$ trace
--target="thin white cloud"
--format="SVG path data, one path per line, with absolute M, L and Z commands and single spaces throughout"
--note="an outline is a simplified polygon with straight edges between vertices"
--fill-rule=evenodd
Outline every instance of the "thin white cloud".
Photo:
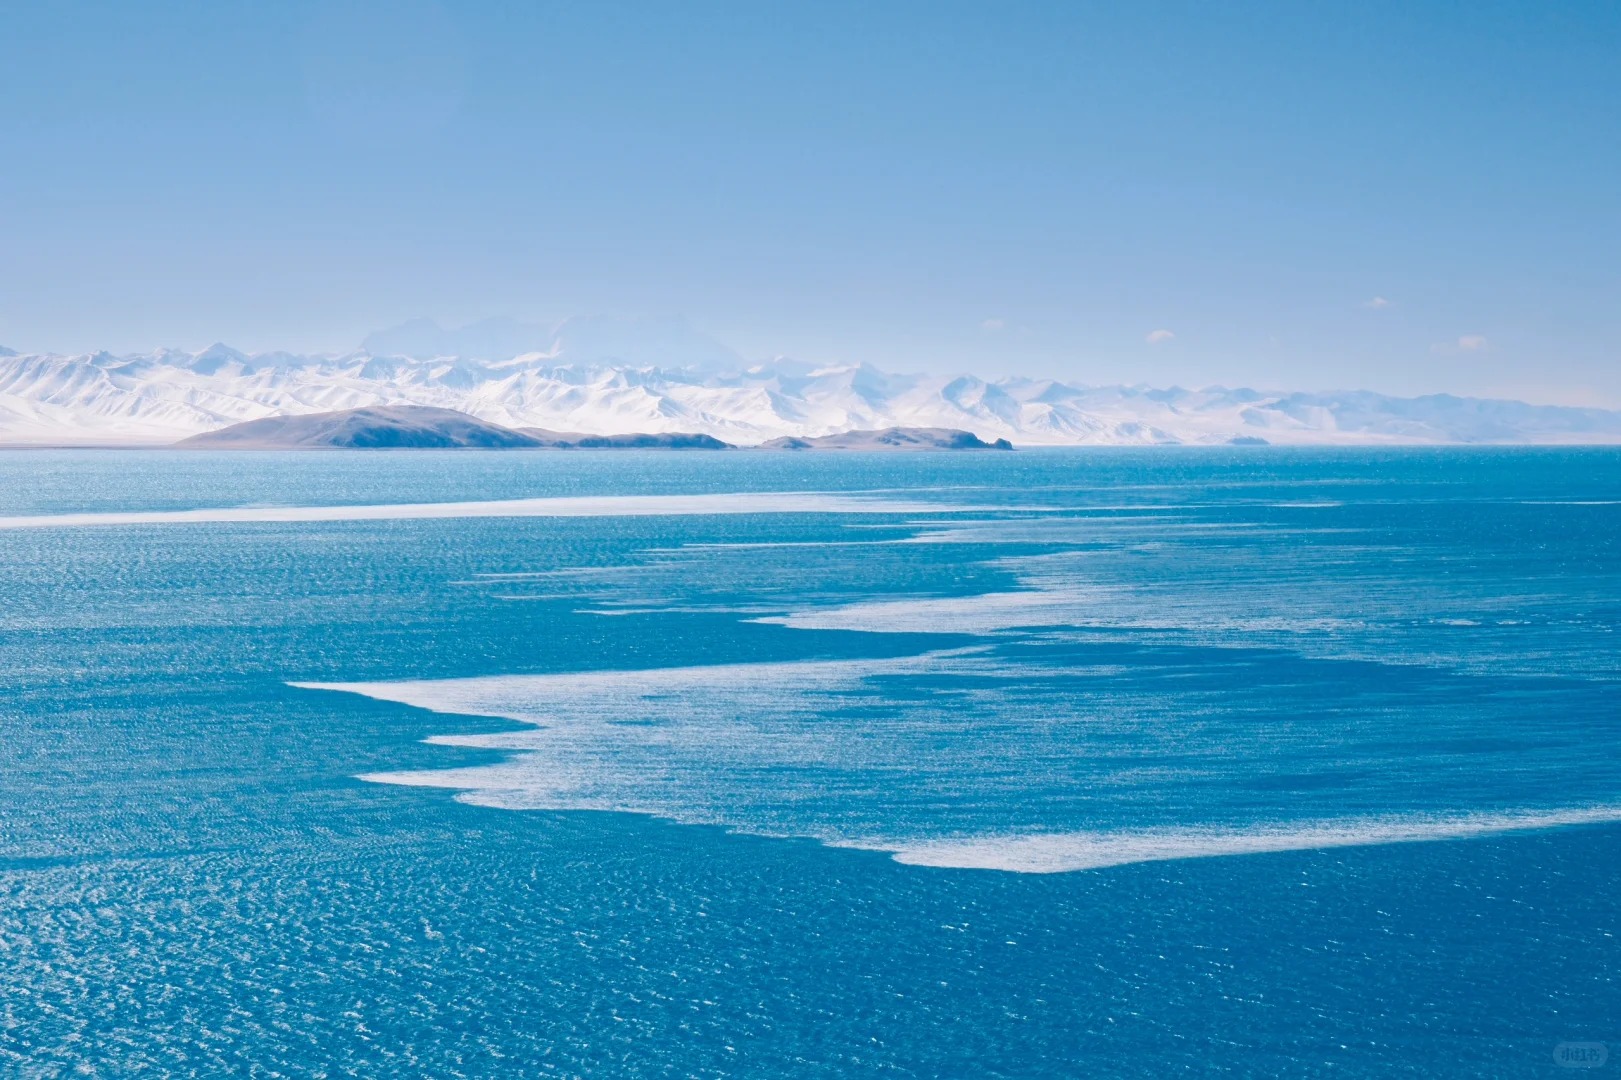
M 1454 341 L 1447 341 L 1434 344 L 1430 347 L 1430 351 L 1435 354 L 1446 355 L 1467 352 L 1478 352 L 1486 350 L 1489 346 L 1488 339 L 1483 335 L 1462 335 Z
M 989 332 L 993 332 L 1003 330 L 1006 324 L 1004 319 L 998 318 L 987 318 L 980 325 L 982 330 Z
M 1394 305 L 1391 300 L 1381 296 L 1375 296 L 1364 302 L 1361 306 L 1368 309 L 1377 310 L 1388 308 Z
M 1176 335 L 1171 331 L 1167 329 L 1156 329 L 1146 334 L 1145 341 L 1151 345 L 1155 345 L 1170 341 L 1174 339 Z

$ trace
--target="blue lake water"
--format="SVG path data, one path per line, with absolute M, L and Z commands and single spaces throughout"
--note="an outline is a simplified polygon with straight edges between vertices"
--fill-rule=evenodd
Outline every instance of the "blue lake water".
M 0 452 L 0 1075 L 522 1076 L 1559 1075 L 1561 1043 L 1621 1044 L 1621 458 L 1615 450 L 1299 450 L 1224 448 L 903 455 L 602 453 L 202 454 L 107 452 Z

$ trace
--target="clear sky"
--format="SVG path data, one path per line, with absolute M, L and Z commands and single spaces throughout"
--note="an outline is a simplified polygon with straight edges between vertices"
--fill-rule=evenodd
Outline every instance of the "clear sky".
M 1621 3 L 899 3 L 462 3 L 454 1 L 62 3 L 0 5 L 0 343 L 38 351 L 203 346 L 219 338 L 243 348 L 346 349 L 374 328 L 425 315 L 452 324 L 497 314 L 544 321 L 578 313 L 681 314 L 749 356 L 868 362 L 894 369 L 1054 375 L 1075 380 L 1495 393 L 1541 400 L 1621 405 Z

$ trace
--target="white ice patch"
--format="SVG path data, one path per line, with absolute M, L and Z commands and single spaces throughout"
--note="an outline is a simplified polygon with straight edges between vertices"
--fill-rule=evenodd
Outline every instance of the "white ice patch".
M 1036 835 L 951 839 L 901 845 L 893 850 L 895 860 L 910 865 L 998 870 L 1025 873 L 1059 873 L 1154 861 L 1460 839 L 1510 832 L 1621 821 L 1621 807 L 1600 806 L 1550 811 L 1444 817 L 1413 816 L 1255 826 L 1241 829 L 1194 829 L 1064 833 Z
M 433 744 L 505 752 L 501 761 L 455 768 L 367 774 L 375 782 L 456 790 L 464 802 L 507 809 L 624 811 L 759 835 L 807 837 L 835 846 L 887 851 L 906 864 L 1048 874 L 1148 861 L 1434 840 L 1621 820 L 1621 809 L 1592 799 L 1571 809 L 1513 811 L 1516 769 L 1544 767 L 1522 754 L 1512 769 L 1462 757 L 1450 746 L 1475 728 L 1468 712 L 1427 718 L 1421 730 L 1440 750 L 1404 743 L 1414 724 L 1410 715 L 1372 716 L 1352 734 L 1292 711 L 1225 715 L 1133 669 L 1007 660 L 982 647 L 899 658 L 740 664 L 664 669 L 368 683 L 295 683 L 303 688 L 356 694 L 442 713 L 506 718 L 526 725 L 512 730 L 434 737 Z M 1345 805 L 1392 807 L 1388 816 L 1334 815 Z M 1306 786 L 1256 787 L 1279 775 L 1303 778 Z M 1495 809 L 1467 815 L 1449 810 L 1495 799 Z
M 758 618 L 751 621 L 800 629 L 861 631 L 879 633 L 937 633 L 986 635 L 1013 629 L 1087 625 L 1098 621 L 1097 608 L 1107 589 L 1066 588 L 1055 590 L 1028 590 L 949 597 L 864 602 Z
M 518 809 L 600 809 L 651 814 L 689 823 L 719 824 L 770 834 L 846 838 L 837 828 L 841 818 L 875 827 L 884 821 L 884 808 L 863 799 L 877 775 L 906 768 L 908 786 L 959 773 L 968 763 L 951 751 L 930 761 L 917 761 L 915 740 L 920 733 L 948 733 L 957 726 L 939 716 L 937 705 L 921 712 L 890 704 L 898 689 L 888 680 L 941 675 L 1006 677 L 1006 666 L 963 650 L 894 659 L 744 664 L 667 669 L 372 683 L 293 683 L 302 688 L 348 692 L 443 713 L 503 717 L 534 726 L 520 731 L 434 738 L 433 743 L 517 752 L 502 762 L 469 768 L 367 775 L 364 780 L 465 790 L 466 801 Z
M 0 529 L 165 524 L 364 521 L 463 518 L 666 516 L 802 513 L 837 514 L 884 514 L 953 513 L 957 508 L 913 500 L 808 492 L 752 492 L 718 494 L 555 497 L 484 501 L 300 507 L 235 507 L 180 510 L 0 516 Z

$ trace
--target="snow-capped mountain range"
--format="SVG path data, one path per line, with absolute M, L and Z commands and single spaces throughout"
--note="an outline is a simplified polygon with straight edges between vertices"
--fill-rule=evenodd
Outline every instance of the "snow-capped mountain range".
M 450 332 L 422 321 L 371 336 L 360 350 L 342 355 L 246 354 L 220 344 L 198 352 L 163 350 L 143 354 L 27 355 L 0 349 L 0 443 L 15 445 L 158 444 L 259 417 L 410 403 L 456 409 L 499 424 L 589 433 L 700 432 L 737 444 L 895 426 L 957 428 L 1023 445 L 1267 442 L 1288 444 L 1621 443 L 1621 412 L 1436 395 L 1405 399 L 1364 391 L 1323 393 L 1072 385 L 1048 379 L 892 374 L 868 365 L 816 366 L 785 359 L 753 365 L 677 320 L 572 319 L 551 330 L 501 319 Z

